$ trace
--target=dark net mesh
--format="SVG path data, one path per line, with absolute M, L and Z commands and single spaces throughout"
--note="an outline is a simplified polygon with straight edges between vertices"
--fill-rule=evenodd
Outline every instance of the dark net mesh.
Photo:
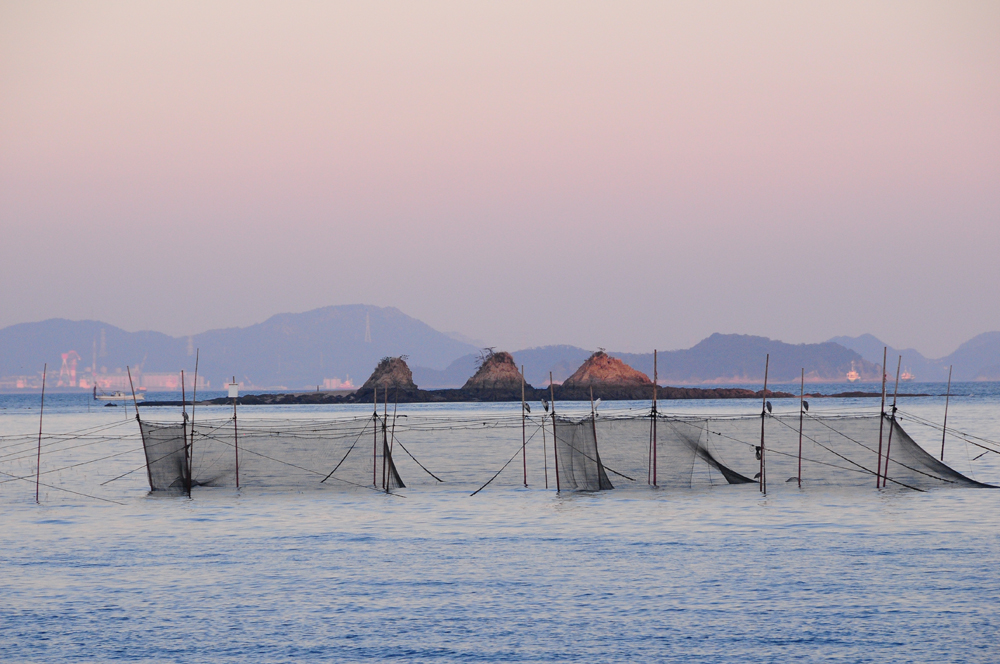
M 321 420 L 261 419 L 202 421 L 192 425 L 141 423 L 151 488 L 173 492 L 191 486 L 235 486 L 248 487 L 303 489 L 393 489 L 405 487 L 399 470 L 402 466 L 410 485 L 462 484 L 504 486 L 523 485 L 557 487 L 565 491 L 595 491 L 652 485 L 681 489 L 702 484 L 743 484 L 755 482 L 760 470 L 761 417 L 682 417 L 658 415 L 654 421 L 650 416 L 618 415 L 578 418 L 528 415 L 523 433 L 520 414 L 408 414 L 395 419 L 378 417 Z M 802 426 L 801 478 L 803 486 L 874 487 L 878 461 L 880 416 L 804 416 Z M 899 421 L 883 420 L 883 454 L 888 453 L 887 487 L 923 489 L 939 486 L 983 486 L 934 459 L 907 434 Z M 799 473 L 799 419 L 797 415 L 766 416 L 764 458 L 768 490 L 797 485 Z
M 594 425 L 590 419 L 577 421 L 556 417 L 554 425 L 558 476 L 558 485 L 561 490 L 591 491 L 608 490 L 614 488 L 607 474 L 598 452 Z
M 879 416 L 839 417 L 806 415 L 802 421 L 801 476 L 803 486 L 875 486 L 879 463 Z M 889 453 L 886 486 L 925 489 L 941 486 L 983 486 L 938 461 L 920 447 L 903 429 L 899 421 L 893 422 L 887 416 L 882 425 L 883 469 L 886 465 L 884 454 Z M 760 447 L 761 417 L 714 418 L 707 421 L 706 448 L 728 467 L 745 476 L 756 478 L 761 470 L 756 448 Z M 770 490 L 784 484 L 797 484 L 799 468 L 799 417 L 795 415 L 769 416 L 764 419 L 765 476 Z M 892 429 L 891 446 L 888 440 Z
M 233 486 L 287 489 L 356 488 L 396 489 L 405 486 L 393 461 L 393 444 L 388 438 L 388 428 L 370 417 L 365 419 L 333 420 L 325 422 L 265 421 L 239 421 L 230 420 L 199 422 L 193 425 L 164 425 L 142 422 L 152 490 L 184 490 L 187 478 L 185 467 L 186 454 L 190 456 L 190 486 L 228 487 Z M 185 447 L 185 432 L 189 438 Z
M 655 422 L 648 416 L 643 418 L 596 418 L 596 428 L 603 465 L 612 477 L 621 478 L 617 486 L 648 484 L 669 488 L 690 488 L 697 478 L 710 483 L 713 478 L 704 472 L 711 468 L 718 472 L 715 481 L 735 484 L 753 481 L 723 465 L 704 445 L 708 419 L 682 419 L 658 417 Z
M 187 486 L 188 470 L 186 451 L 186 436 L 188 429 L 183 424 L 161 425 L 140 421 L 141 433 L 143 442 L 151 491 L 185 490 Z

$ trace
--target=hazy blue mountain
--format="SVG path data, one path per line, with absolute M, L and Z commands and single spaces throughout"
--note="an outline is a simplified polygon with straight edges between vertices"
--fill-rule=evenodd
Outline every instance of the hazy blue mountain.
M 302 389 L 321 385 L 324 378 L 351 379 L 357 386 L 367 378 L 381 357 L 407 355 L 416 383 L 424 389 L 462 386 L 475 371 L 480 349 L 442 333 L 396 309 L 361 305 L 329 306 L 300 314 L 281 314 L 249 327 L 214 330 L 179 339 L 155 331 L 129 332 L 103 322 L 57 319 L 16 325 L 0 330 L 0 377 L 36 376 L 47 361 L 50 375 L 58 377 L 62 353 L 77 352 L 77 375 L 83 375 L 95 361 L 99 372 L 124 373 L 126 365 L 145 373 L 194 371 L 194 349 L 201 349 L 200 373 L 217 389 L 233 376 L 251 386 Z M 811 380 L 842 381 L 853 364 L 865 379 L 877 380 L 883 342 L 871 335 L 836 337 L 827 343 L 794 345 L 758 336 L 714 334 L 691 348 L 659 353 L 659 378 L 665 384 L 756 383 L 763 381 L 764 355 L 771 353 L 770 382 L 796 382 L 802 366 Z M 904 366 L 920 380 L 946 380 L 948 364 L 954 364 L 954 380 L 1000 380 L 1000 332 L 987 332 L 968 341 L 947 357 L 931 361 L 912 349 L 901 350 Z M 538 388 L 546 384 L 550 370 L 558 383 L 568 378 L 594 351 L 564 344 L 513 351 L 516 364 L 524 366 L 527 381 Z M 653 353 L 612 353 L 652 377 Z M 901 352 L 890 348 L 890 374 L 896 368 L 892 358 Z M 48 383 L 56 387 L 57 377 Z
M 764 380 L 765 356 L 770 353 L 769 382 L 795 382 L 800 379 L 801 369 L 805 368 L 807 380 L 843 381 L 853 365 L 866 379 L 878 378 L 878 369 L 856 352 L 835 343 L 791 344 L 758 336 L 715 333 L 689 349 L 658 352 L 658 373 L 660 382 L 670 384 L 727 383 L 759 383 Z M 613 353 L 614 356 L 652 377 L 653 373 L 653 354 Z
M 364 305 L 344 305 L 327 307 L 298 314 L 280 314 L 254 326 L 209 331 L 195 336 L 194 344 L 200 348 L 204 370 L 214 380 L 233 376 L 254 385 L 300 387 L 322 384 L 324 378 L 349 378 L 359 386 L 371 374 L 381 357 L 407 355 L 410 366 L 424 366 L 442 370 L 456 358 L 476 350 L 472 346 L 453 339 L 392 307 L 383 308 Z M 370 332 L 370 341 L 366 341 L 366 327 Z
M 857 337 L 835 337 L 830 340 L 856 351 L 868 360 L 881 364 L 883 348 L 888 346 L 888 374 L 894 376 L 897 359 L 902 354 L 902 368 L 913 373 L 916 381 L 943 381 L 947 380 L 949 366 L 953 365 L 953 381 L 1000 380 L 1000 332 L 994 331 L 981 334 L 964 343 L 953 353 L 940 359 L 928 359 L 914 349 L 896 349 L 868 333 Z
M 75 351 L 80 357 L 76 369 L 80 373 L 95 362 L 98 372 L 104 367 L 111 374 L 125 372 L 128 366 L 149 372 L 172 371 L 187 365 L 186 338 L 180 340 L 158 332 L 128 332 L 112 325 L 96 321 L 72 321 L 64 319 L 52 319 L 44 321 L 14 325 L 0 330 L 0 376 L 40 375 L 44 364 L 48 364 L 50 376 L 58 376 L 62 363 L 61 354 Z M 58 384 L 56 379 L 49 384 Z
M 946 375 L 948 365 L 954 365 L 953 374 L 953 380 L 962 381 L 985 380 L 1000 380 L 1000 332 L 994 331 L 981 334 L 964 343 L 954 352 L 939 361 L 943 367 Z
M 908 371 L 913 374 L 916 381 L 938 381 L 947 379 L 947 362 L 942 365 L 942 361 L 927 358 L 915 349 L 897 349 L 870 334 L 865 334 L 857 337 L 840 336 L 831 338 L 830 342 L 837 343 L 856 352 L 873 364 L 881 365 L 883 360 L 883 349 L 888 347 L 887 373 L 894 378 L 899 356 L 902 355 L 902 371 Z
M 78 372 L 90 366 L 96 353 L 98 370 L 105 366 L 110 374 L 129 366 L 149 373 L 194 370 L 193 349 L 200 349 L 200 372 L 216 389 L 235 375 L 238 380 L 257 386 L 283 386 L 296 389 L 322 384 L 324 378 L 352 379 L 356 385 L 364 381 L 382 356 L 409 355 L 409 363 L 443 370 L 455 359 L 477 349 L 451 338 L 396 309 L 361 305 L 331 306 L 299 314 L 279 314 L 250 327 L 214 330 L 188 337 L 175 338 L 156 332 L 127 332 L 109 324 L 92 321 L 71 321 L 60 319 L 17 325 L 0 330 L 0 376 L 33 375 L 41 371 L 44 361 L 58 374 L 62 353 L 74 350 L 83 358 L 78 364 Z M 370 341 L 366 341 L 366 326 L 370 331 Z
M 659 352 L 659 381 L 668 384 L 735 383 L 758 383 L 763 381 L 765 355 L 771 353 L 769 380 L 775 383 L 798 381 L 803 366 L 809 380 L 843 381 L 853 365 L 866 379 L 876 380 L 879 374 L 877 368 L 857 353 L 834 343 L 806 344 L 795 345 L 756 336 L 714 334 L 690 349 Z M 524 365 L 526 381 L 537 387 L 545 385 L 552 370 L 555 382 L 562 382 L 590 356 L 593 351 L 566 345 L 526 349 L 512 353 L 518 366 Z M 475 371 L 477 355 L 473 354 L 458 359 L 444 371 L 433 372 L 414 368 L 414 380 L 427 390 L 442 387 L 460 387 Z M 611 355 L 652 377 L 653 373 L 653 354 L 622 353 L 610 351 Z

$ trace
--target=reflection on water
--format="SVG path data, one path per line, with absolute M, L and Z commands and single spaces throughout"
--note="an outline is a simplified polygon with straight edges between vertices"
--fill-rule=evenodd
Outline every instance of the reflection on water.
M 517 449 L 467 449 L 460 437 L 444 437 L 413 452 L 432 469 L 448 475 L 446 484 L 416 482 L 401 494 L 195 490 L 194 499 L 148 496 L 137 427 L 120 409 L 91 407 L 77 397 L 47 398 L 46 435 L 91 429 L 63 458 L 85 463 L 43 479 L 123 504 L 107 503 L 43 487 L 41 505 L 34 505 L 34 478 L 0 483 L 0 625 L 0 657 L 5 661 L 128 661 L 361 660 L 380 659 L 472 661 L 630 660 L 748 661 L 833 658 L 851 661 L 996 661 L 1000 596 L 1000 490 L 889 491 L 783 490 L 762 498 L 755 488 L 721 485 L 674 491 L 641 490 L 558 496 L 533 476 L 529 490 L 502 483 L 470 498 L 470 492 Z M 949 425 L 1000 440 L 999 398 L 979 386 L 978 396 L 952 398 Z M 4 451 L 11 466 L 10 446 L 37 435 L 38 415 L 26 396 L 0 397 Z M 949 438 L 948 463 L 982 481 L 1000 483 L 1000 459 Z M 245 407 L 239 417 L 318 417 L 335 413 L 367 413 L 371 407 Z M 680 413 L 758 413 L 760 402 L 663 402 L 662 411 Z M 902 402 L 902 413 L 940 422 L 944 399 L 938 397 Z M 816 411 L 878 412 L 877 400 L 813 400 Z M 940 432 L 915 424 L 903 424 L 918 443 L 933 451 L 940 447 Z M 495 412 L 512 406 L 451 405 L 446 411 Z M 140 409 L 146 419 L 180 418 L 175 409 Z M 198 407 L 197 417 L 226 417 L 229 409 Z M 442 406 L 411 405 L 399 413 L 433 412 Z M 561 412 L 589 410 L 589 404 L 559 404 Z M 774 408 L 794 412 L 796 403 L 777 399 Z M 603 408 L 648 408 L 648 404 L 604 404 Z M 26 478 L 34 469 L 34 458 L 19 462 Z

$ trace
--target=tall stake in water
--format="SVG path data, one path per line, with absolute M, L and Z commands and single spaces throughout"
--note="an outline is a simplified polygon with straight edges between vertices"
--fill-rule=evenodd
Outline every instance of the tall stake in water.
M 803 366 L 801 375 L 800 396 L 800 422 L 798 448 L 798 471 L 797 478 L 798 488 L 801 488 L 802 445 L 804 412 L 804 368 Z
M 761 434 L 759 451 L 760 459 L 759 484 L 759 490 L 766 495 L 766 478 L 765 473 L 766 469 L 765 460 L 765 423 L 767 400 L 767 388 L 769 364 L 769 352 L 766 357 L 764 384 L 762 400 L 761 427 Z
M 547 465 L 547 445 L 546 436 L 545 417 L 544 413 L 541 417 L 541 428 L 543 440 L 543 465 L 545 489 L 549 488 L 548 484 Z
M 40 473 L 40 461 L 43 417 L 45 388 L 47 372 L 47 362 L 43 366 L 43 378 L 40 409 L 40 417 L 38 441 L 36 464 L 36 503 L 39 503 Z
M 373 388 L 373 487 L 377 487 L 377 438 L 378 428 L 377 405 L 377 384 Z
M 948 408 L 950 397 L 950 386 L 952 374 L 952 366 L 949 366 L 949 371 L 948 384 L 946 396 L 946 402 L 944 414 L 944 420 L 942 432 L 942 441 L 940 459 L 943 463 L 944 458 L 947 420 Z
M 126 366 L 134 403 L 136 420 L 139 425 L 140 434 L 144 452 L 144 455 L 147 461 L 146 465 L 148 478 L 151 490 L 153 487 L 151 476 L 151 470 L 149 466 L 149 457 L 138 409 L 136 394 L 130 371 L 130 367 Z
M 653 486 L 657 486 L 657 416 L 657 382 L 658 378 L 657 359 L 657 352 L 654 348 L 654 368 L 653 391 L 652 418 L 652 462 L 653 476 L 652 480 Z
M 883 432 L 885 416 L 886 377 L 887 347 L 884 347 L 884 353 L 883 362 L 881 366 L 882 378 L 881 405 L 880 420 L 879 439 L 876 478 L 876 488 L 879 488 L 881 481 L 882 455 L 883 437 Z
M 891 444 L 893 433 L 895 426 L 895 419 L 897 408 L 898 387 L 901 363 L 901 356 L 900 354 L 897 369 L 895 385 L 891 413 L 890 429 L 886 445 L 884 469 L 882 475 L 882 488 L 885 488 L 889 465 Z
M 237 408 L 238 386 L 235 380 L 235 376 L 233 376 L 231 384 L 229 386 L 229 396 L 233 398 L 233 405 L 234 413 L 233 417 L 234 425 L 235 470 L 236 489 L 239 489 L 239 459 L 238 436 L 237 413 Z
M 384 391 L 385 395 L 384 400 L 384 413 L 382 421 L 383 444 L 382 467 L 382 488 L 387 491 L 386 472 L 387 434 L 388 434 L 387 415 L 388 385 Z
M 190 453 L 188 456 L 188 461 L 189 465 L 188 469 L 187 492 L 190 499 L 191 493 L 193 477 L 193 444 L 195 433 L 195 416 L 196 398 L 197 384 L 200 356 L 200 349 L 196 349 L 196 361 L 193 388 L 192 401 L 191 428 L 191 436 Z
M 550 370 L 550 394 L 552 409 L 551 413 L 553 428 L 553 436 L 554 464 L 556 477 L 557 493 L 561 490 L 560 483 L 557 446 L 556 429 L 556 412 L 554 396 L 554 388 L 552 372 Z
M 186 401 L 185 374 L 183 368 L 180 372 L 182 393 L 182 431 L 184 443 L 184 464 L 185 472 L 189 473 L 190 468 L 188 438 L 187 428 L 188 424 L 188 417 L 186 411 Z M 187 490 L 188 484 L 187 479 L 185 482 L 185 487 Z M 148 461 L 147 459 L 147 471 L 148 469 Z M 152 490 L 152 482 L 151 487 Z
M 525 390 L 524 368 L 522 364 L 521 371 L 522 422 L 522 454 L 523 476 L 523 483 L 525 488 L 527 488 L 526 463 L 526 457 L 525 453 L 526 443 L 526 413 Z

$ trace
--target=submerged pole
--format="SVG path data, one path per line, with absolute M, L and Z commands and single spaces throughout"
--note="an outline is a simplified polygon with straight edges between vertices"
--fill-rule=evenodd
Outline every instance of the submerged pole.
M 233 396 L 233 405 L 234 413 L 233 417 L 234 425 L 234 436 L 235 458 L 235 472 L 236 488 L 239 489 L 239 459 L 238 436 L 237 413 L 237 397 Z M 233 376 L 232 384 L 236 384 L 235 376 Z
M 876 488 L 880 487 L 881 480 L 882 458 L 883 434 L 885 415 L 886 368 L 887 354 L 887 347 L 884 347 L 884 353 L 883 362 L 881 366 L 882 378 L 881 405 L 880 418 L 879 439 L 876 478 Z
M 387 490 L 386 473 L 387 434 L 387 413 L 388 387 L 387 385 L 384 391 L 385 395 L 384 400 L 384 413 L 382 421 L 383 444 L 382 465 L 382 488 Z
M 189 465 L 188 469 L 187 492 L 190 499 L 193 480 L 193 444 L 195 433 L 195 415 L 196 399 L 197 383 L 200 355 L 200 349 L 196 349 L 196 362 L 193 386 L 191 424 L 191 440 L 190 453 L 188 457 L 188 461 Z
M 769 352 L 766 357 L 764 384 L 762 400 L 762 406 L 761 419 L 760 456 L 759 489 L 761 492 L 766 494 L 766 480 L 765 473 L 766 469 L 765 460 L 765 425 L 768 375 L 769 365 Z
M 188 431 L 187 433 L 188 417 L 186 411 L 186 401 L 185 378 L 184 370 L 182 368 L 180 372 L 181 377 L 182 397 L 182 432 L 184 443 L 184 471 L 189 475 L 190 464 L 189 460 Z M 185 478 L 185 490 L 188 490 L 188 482 Z
M 525 488 L 527 488 L 526 461 L 526 456 L 525 452 L 526 444 L 526 419 L 525 396 L 525 389 L 524 368 L 522 364 L 521 371 L 521 390 L 522 412 L 522 454 L 523 476 L 523 483 Z
M 542 414 L 541 424 L 542 422 L 541 428 L 543 440 L 543 459 L 544 481 L 546 490 L 549 488 L 547 470 L 547 444 L 546 437 L 545 416 Z
M 552 373 L 550 370 L 550 395 L 552 408 L 551 417 L 552 417 L 553 433 L 554 465 L 555 469 L 557 492 L 561 490 L 560 484 L 558 458 L 556 430 L 556 412 L 554 394 L 554 387 Z
M 899 378 L 901 363 L 901 356 L 900 354 L 897 370 L 894 393 L 891 411 L 890 429 L 886 445 L 884 470 L 882 474 L 882 488 L 885 488 L 889 465 L 891 442 L 895 425 L 895 417 L 897 409 L 897 402 Z
M 40 409 L 39 429 L 36 464 L 36 496 L 35 494 L 36 503 L 39 503 L 40 487 L 40 463 L 41 447 L 43 424 L 44 400 L 47 371 L 47 362 L 43 366 L 43 381 L 42 385 Z
M 130 371 L 130 369 L 127 365 L 127 370 L 135 408 L 135 414 L 137 422 L 139 425 L 140 435 L 146 461 L 147 474 L 151 492 L 153 489 L 153 485 L 151 477 L 151 470 L 149 464 L 149 457 L 146 443 L 139 415 L 135 390 Z
M 656 350 L 654 347 L 653 352 L 653 486 L 656 486 L 656 420 L 657 416 L 656 411 L 656 382 L 658 377 L 656 369 Z M 595 433 L 594 438 L 598 437 Z
M 800 396 L 800 422 L 798 448 L 798 471 L 797 478 L 798 488 L 801 488 L 802 449 L 803 428 L 804 414 L 804 368 L 803 366 L 801 375 Z
M 949 366 L 949 371 L 948 384 L 946 396 L 946 402 L 945 406 L 941 449 L 940 459 L 943 463 L 944 458 L 946 433 L 948 408 L 950 397 L 950 388 L 952 373 L 952 366 Z

